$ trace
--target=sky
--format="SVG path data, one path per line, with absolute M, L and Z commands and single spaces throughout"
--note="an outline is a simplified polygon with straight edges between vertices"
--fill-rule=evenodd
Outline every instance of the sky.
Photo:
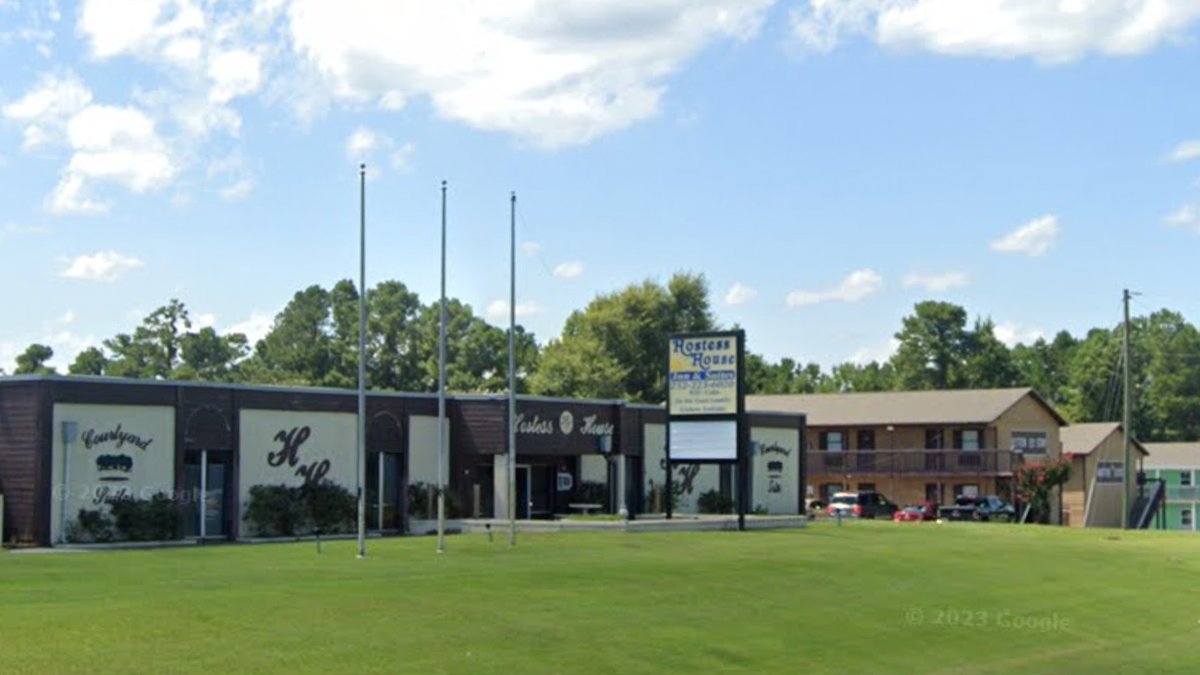
M 295 292 L 359 277 L 360 164 L 364 164 L 367 286 L 395 278 L 430 303 L 440 295 L 441 185 L 447 183 L 447 292 L 502 328 L 508 320 L 511 194 L 516 193 L 517 319 L 543 344 L 559 335 L 565 318 L 600 294 L 683 271 L 705 275 L 718 323 L 746 329 L 748 350 L 823 365 L 888 358 L 903 318 L 922 300 L 948 301 L 995 322 L 997 335 L 1009 345 L 1120 322 L 1122 289 L 1135 290 L 1134 315 L 1169 307 L 1200 323 L 1194 265 L 1200 246 L 1200 0 L 438 0 L 85 0 L 81 2 L 0 0 L 0 367 L 8 371 L 31 342 L 51 345 L 61 372 L 81 350 L 136 327 L 148 313 L 178 297 L 198 326 L 260 338 Z

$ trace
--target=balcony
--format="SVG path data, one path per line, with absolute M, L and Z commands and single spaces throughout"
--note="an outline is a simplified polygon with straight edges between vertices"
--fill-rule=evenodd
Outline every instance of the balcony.
M 943 450 L 903 449 L 899 450 L 852 451 L 835 452 L 816 450 L 809 452 L 807 462 L 807 475 L 811 476 L 835 474 L 840 475 L 850 474 L 955 476 L 1010 475 L 1021 462 L 1021 454 L 1010 450 Z
M 1171 502 L 1183 501 L 1187 502 L 1200 501 L 1200 487 L 1194 486 L 1169 486 L 1166 490 L 1166 501 Z

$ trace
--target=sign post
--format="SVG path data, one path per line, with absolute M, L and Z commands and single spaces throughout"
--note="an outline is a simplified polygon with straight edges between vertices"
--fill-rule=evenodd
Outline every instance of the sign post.
M 739 530 L 744 530 L 752 483 L 749 475 L 748 426 L 745 422 L 744 359 L 745 331 L 736 331 L 674 334 L 668 336 L 666 372 L 667 387 L 666 512 L 668 519 L 673 514 L 672 471 L 674 463 L 737 465 L 738 485 L 736 504 Z

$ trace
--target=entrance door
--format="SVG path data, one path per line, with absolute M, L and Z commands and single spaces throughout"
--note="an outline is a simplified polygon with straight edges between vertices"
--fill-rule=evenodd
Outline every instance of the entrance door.
M 221 538 L 230 536 L 231 531 L 229 498 L 232 494 L 233 452 L 220 450 L 187 450 L 185 454 L 184 477 L 184 493 L 187 497 L 184 521 L 184 533 L 185 537 L 208 538 Z
M 532 516 L 532 465 L 518 465 L 516 468 L 516 487 L 515 491 L 516 511 L 516 518 L 521 519 L 530 519 Z
M 366 496 L 368 530 L 399 532 L 403 527 L 403 505 L 401 501 L 403 477 L 402 468 L 404 464 L 402 453 L 386 452 L 372 453 L 367 465 Z

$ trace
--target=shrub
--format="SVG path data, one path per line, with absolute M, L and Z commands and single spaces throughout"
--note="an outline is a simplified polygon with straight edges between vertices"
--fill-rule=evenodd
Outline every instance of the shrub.
M 281 485 L 255 485 L 250 490 L 250 497 L 243 519 L 257 537 L 290 537 L 310 534 L 318 530 L 323 534 L 348 532 L 355 530 L 357 514 L 357 497 L 347 489 L 327 479 L 319 483 L 296 487 Z
M 300 499 L 311 527 L 323 533 L 337 533 L 355 530 L 357 514 L 357 499 L 349 490 L 328 480 L 324 480 L 319 483 L 307 485 L 300 489 Z
M 410 517 L 417 519 L 437 519 L 437 502 L 438 490 L 435 485 L 425 482 L 409 483 L 407 490 L 408 499 L 407 504 L 407 510 Z M 445 510 L 447 518 L 455 519 L 463 517 L 466 513 L 466 508 L 458 494 L 448 487 L 445 491 Z
M 303 521 L 303 514 L 297 489 L 282 485 L 257 485 L 250 488 L 250 496 L 243 519 L 251 528 L 255 535 L 265 537 L 286 537 L 295 536 Z
M 68 541 L 82 543 L 105 542 L 113 540 L 116 536 L 112 520 L 107 514 L 100 510 L 80 509 L 76 520 L 68 524 L 66 536 Z
M 734 512 L 734 503 L 732 497 L 715 489 L 710 489 L 699 496 L 697 504 L 699 512 L 705 514 L 728 514 Z
M 177 502 L 165 494 L 159 493 L 147 499 L 130 498 L 117 500 L 111 504 L 112 518 L 117 530 L 122 538 L 131 541 L 166 541 L 178 538 L 181 519 L 181 510 Z

